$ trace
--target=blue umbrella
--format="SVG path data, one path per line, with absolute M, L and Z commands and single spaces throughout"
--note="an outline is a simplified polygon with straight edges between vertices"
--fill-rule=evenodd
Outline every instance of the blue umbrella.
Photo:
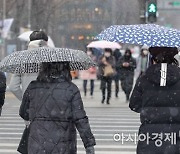
M 180 47 L 180 31 L 176 29 L 166 27 L 154 24 L 140 24 L 138 25 L 117 25 L 111 26 L 100 33 L 96 38 L 97 39 L 123 43 L 140 45 L 144 45 L 152 47 L 156 46 L 161 47 Z

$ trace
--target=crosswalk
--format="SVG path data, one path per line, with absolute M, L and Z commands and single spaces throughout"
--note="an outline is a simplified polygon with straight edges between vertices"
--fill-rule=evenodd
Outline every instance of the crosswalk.
M 86 110 L 91 126 L 92 131 L 96 139 L 97 145 L 95 146 L 96 154 L 135 154 L 136 148 L 136 140 L 135 138 L 140 124 L 139 119 L 139 115 L 131 111 L 126 107 L 109 107 L 105 106 L 103 107 L 87 107 Z M 7 101 L 4 107 L 2 116 L 0 118 L 0 154 L 19 154 L 16 150 L 23 131 L 25 126 L 23 121 L 18 115 L 19 106 L 19 102 L 12 98 L 7 98 Z M 78 154 L 85 154 L 85 150 L 82 142 L 78 134 Z M 12 103 L 13 99 L 15 101 Z

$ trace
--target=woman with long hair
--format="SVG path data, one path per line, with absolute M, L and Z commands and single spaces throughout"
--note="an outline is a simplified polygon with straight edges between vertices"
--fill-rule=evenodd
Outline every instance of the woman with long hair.
M 76 127 L 78 131 L 86 149 L 86 154 L 94 154 L 94 150 L 95 140 L 90 128 L 88 118 L 84 109 L 83 104 L 81 97 L 80 92 L 77 86 L 71 82 L 70 67 L 69 62 L 53 62 L 51 63 L 42 63 L 39 75 L 38 74 L 37 80 L 31 82 L 24 94 L 22 104 L 20 108 L 20 116 L 25 120 L 30 121 L 30 131 L 28 145 L 28 154 L 43 153 L 50 154 L 77 154 L 77 138 Z
M 178 53 L 178 49 L 174 47 L 150 47 L 149 49 L 151 56 L 152 64 L 146 71 L 137 81 L 131 97 L 129 106 L 131 110 L 135 112 L 140 113 L 141 125 L 139 129 L 139 139 L 137 149 L 137 154 L 176 154 L 180 153 L 180 140 L 179 136 L 180 124 L 180 69 L 177 60 L 173 57 Z

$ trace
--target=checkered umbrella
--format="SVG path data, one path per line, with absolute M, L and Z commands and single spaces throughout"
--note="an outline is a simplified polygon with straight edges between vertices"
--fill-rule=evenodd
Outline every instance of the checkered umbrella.
M 43 62 L 70 62 L 71 71 L 72 70 L 84 70 L 88 69 L 93 66 L 95 66 L 95 64 L 87 54 L 82 51 L 78 50 L 71 49 L 65 48 L 56 48 L 42 47 L 40 48 L 36 48 L 31 50 L 17 51 L 5 57 L 0 63 L 0 70 L 4 72 L 17 73 L 35 73 L 39 71 L 40 65 Z
M 96 38 L 96 39 L 110 41 L 118 42 L 123 43 L 140 45 L 144 45 L 152 47 L 156 46 L 161 47 L 180 47 L 180 31 L 176 29 L 166 27 L 154 24 L 139 24 L 137 25 L 117 25 L 111 26 L 100 33 Z

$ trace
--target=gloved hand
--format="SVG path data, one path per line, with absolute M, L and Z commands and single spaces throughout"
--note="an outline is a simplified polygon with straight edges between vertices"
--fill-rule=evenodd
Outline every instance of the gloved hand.
M 86 150 L 86 154 L 95 154 L 94 146 L 90 146 L 92 147 L 87 147 Z

